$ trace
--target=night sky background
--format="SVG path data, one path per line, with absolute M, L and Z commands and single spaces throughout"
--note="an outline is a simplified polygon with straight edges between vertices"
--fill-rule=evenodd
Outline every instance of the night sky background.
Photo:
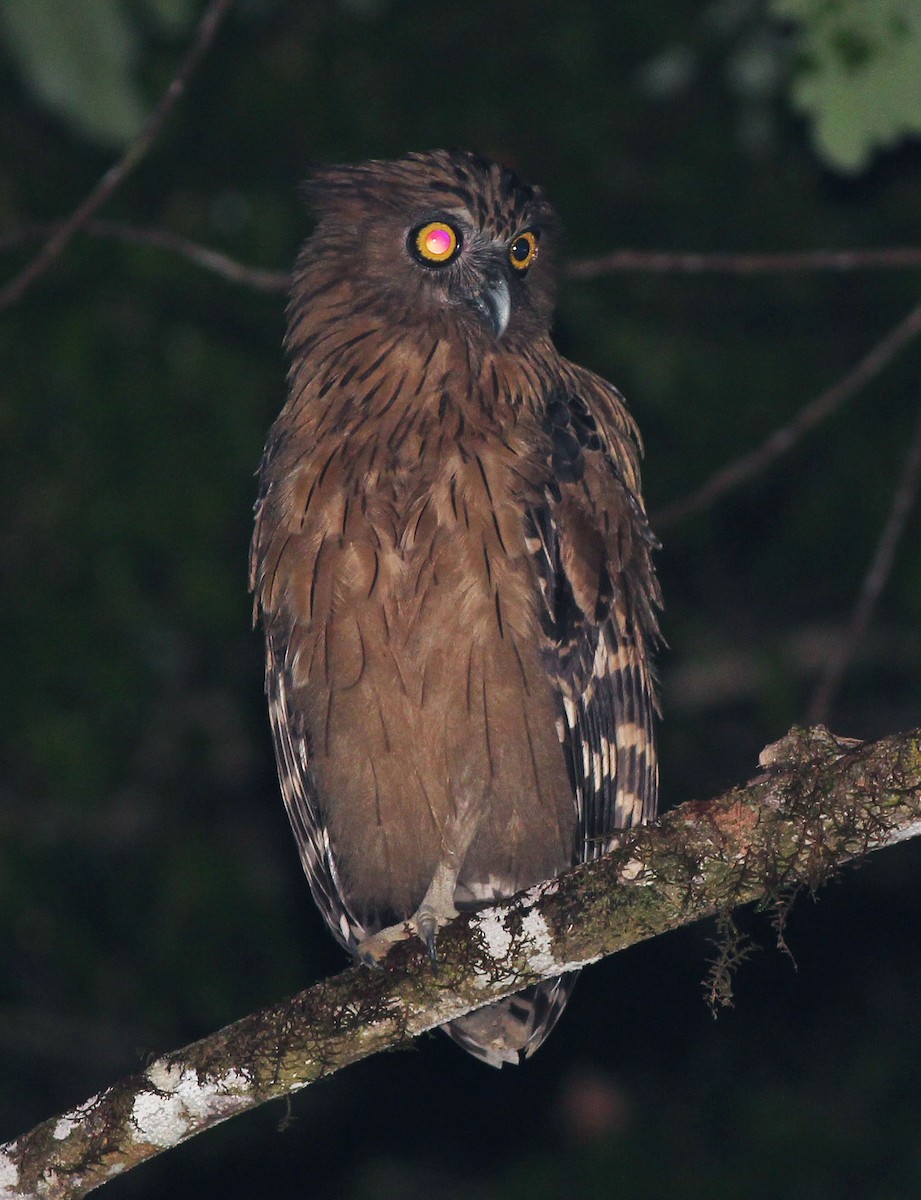
M 77 1103 L 155 1055 L 195 1039 L 345 966 L 312 906 L 278 793 L 262 690 L 262 634 L 253 632 L 245 572 L 257 467 L 266 433 L 284 398 L 284 295 L 229 282 L 167 251 L 82 235 L 0 323 L 0 1142 Z M 908 1200 L 921 1194 L 921 845 L 910 843 L 877 855 L 796 906 L 786 935 L 796 963 L 777 951 L 767 916 L 739 914 L 756 948 L 736 978 L 734 1007 L 713 1020 L 703 996 L 715 928 L 703 923 L 634 948 L 587 971 L 553 1037 L 523 1069 L 490 1071 L 435 1033 L 219 1128 L 106 1186 L 110 1199 L 201 1196 L 377 1200 L 662 1197 Z M 254 266 L 286 271 L 311 226 L 297 189 L 311 161 L 346 161 L 443 146 L 477 149 L 545 185 L 565 225 L 571 260 L 617 250 L 763 252 L 919 245 L 920 142 L 905 139 L 848 173 L 831 164 L 790 98 L 796 36 L 753 0 L 535 3 L 239 0 L 150 155 L 99 215 L 137 227 L 167 230 Z M 755 774 L 758 751 L 805 717 L 829 651 L 843 634 L 892 500 L 918 413 L 921 347 L 913 343 L 853 399 L 759 475 L 692 517 L 658 523 L 655 517 L 768 435 L 844 374 L 917 303 L 919 269 L 729 275 L 628 272 L 561 284 L 556 336 L 563 352 L 619 385 L 645 434 L 644 493 L 664 547 L 657 557 L 665 598 L 660 752 L 664 806 L 705 797 Z M 38 246 L 17 231 L 70 213 L 120 152 L 113 116 L 150 112 L 187 48 L 202 4 L 107 2 L 131 36 L 114 55 L 131 90 L 121 110 L 109 99 L 99 128 L 73 106 L 48 104 L 0 24 L 0 270 L 8 280 Z M 827 717 L 835 733 L 867 739 L 921 724 L 921 513 L 915 507 L 870 629 Z

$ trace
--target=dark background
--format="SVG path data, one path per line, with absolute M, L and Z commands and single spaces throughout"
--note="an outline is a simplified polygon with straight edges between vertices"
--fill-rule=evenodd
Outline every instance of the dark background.
M 344 965 L 314 912 L 278 795 L 262 694 L 262 636 L 251 632 L 246 560 L 257 465 L 266 431 L 284 397 L 283 297 L 228 283 L 170 254 L 82 236 L 20 304 L 0 315 L 0 705 L 0 1141 L 81 1100 L 146 1060 L 297 990 Z M 588 970 L 553 1038 L 525 1068 L 492 1072 L 435 1034 L 224 1126 L 108 1185 L 106 1195 L 505 1200 L 569 1197 L 915 1197 L 921 1193 L 919 847 L 886 851 L 796 907 L 787 935 L 797 966 L 777 951 L 767 917 L 741 914 L 758 948 L 737 977 L 734 1008 L 713 1021 L 703 998 L 712 927 L 679 931 Z M 614 250 L 770 251 L 917 244 L 921 165 L 917 140 L 887 150 L 851 176 L 824 165 L 788 97 L 795 42 L 757 3 L 531 3 L 253 0 L 236 6 L 153 152 L 104 210 L 105 217 L 171 230 L 255 265 L 286 270 L 310 225 L 296 193 L 309 161 L 383 157 L 442 145 L 475 148 L 546 184 L 567 228 L 573 258 Z M 697 516 L 661 528 L 660 572 L 666 598 L 661 751 L 664 804 L 708 795 L 755 772 L 758 750 L 804 716 L 827 652 L 846 625 L 886 515 L 917 413 L 919 351 L 916 345 L 768 471 Z M 620 385 L 645 434 L 645 496 L 654 514 L 760 441 L 846 371 L 917 302 L 917 270 L 739 276 L 622 274 L 561 287 L 557 335 L 564 352 Z M 118 153 L 37 101 L 15 56 L 0 42 L 0 228 L 7 231 L 70 213 Z M 836 733 L 866 738 L 917 725 L 921 703 L 921 559 L 915 510 L 873 624 L 828 718 Z M 138 47 L 131 75 L 148 111 L 175 71 L 192 29 L 169 30 L 127 4 Z M 32 250 L 5 240 L 0 265 L 9 278 Z

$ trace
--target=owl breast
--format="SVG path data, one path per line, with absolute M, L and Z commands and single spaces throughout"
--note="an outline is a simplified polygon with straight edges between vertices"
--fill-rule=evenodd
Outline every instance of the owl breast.
M 537 580 L 525 539 L 521 494 L 538 486 L 537 454 L 530 448 L 528 424 L 517 421 L 503 431 L 468 415 L 460 427 L 444 387 L 427 398 L 412 395 L 413 407 L 393 404 L 391 422 L 403 435 L 388 439 L 364 423 L 353 423 L 347 439 L 321 438 L 313 454 L 288 476 L 280 525 L 288 530 L 275 573 L 275 590 L 293 625 L 290 646 L 292 703 L 304 714 L 312 773 L 340 885 L 352 909 L 369 929 L 411 914 L 420 902 L 442 852 L 444 824 L 460 810 L 473 809 L 477 829 L 458 877 L 456 904 L 505 894 L 558 873 L 572 862 L 577 812 L 558 735 L 559 705 L 540 660 Z

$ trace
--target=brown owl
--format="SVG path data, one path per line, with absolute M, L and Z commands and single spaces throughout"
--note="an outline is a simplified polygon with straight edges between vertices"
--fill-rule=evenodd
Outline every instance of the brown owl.
M 440 151 L 317 170 L 305 189 L 318 221 L 296 264 L 288 313 L 289 395 L 264 451 L 251 562 L 251 584 L 267 642 L 266 686 L 282 792 L 314 898 L 336 939 L 365 962 L 380 961 L 395 941 L 416 933 L 435 956 L 436 930 L 462 910 L 517 892 L 605 852 L 614 832 L 654 816 L 658 791 L 652 723 L 656 706 L 649 654 L 657 635 L 658 588 L 651 563 L 653 541 L 640 494 L 636 428 L 614 386 L 559 356 L 551 339 L 555 218 L 544 194 L 511 171 L 474 154 Z M 555 1024 L 575 983 L 572 975 L 535 986 L 448 1024 L 445 1031 L 472 1054 L 496 1066 L 533 1054 Z

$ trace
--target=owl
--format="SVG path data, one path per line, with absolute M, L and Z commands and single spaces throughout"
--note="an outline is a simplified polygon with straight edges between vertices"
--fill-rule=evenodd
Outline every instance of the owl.
M 317 222 L 297 261 L 287 313 L 288 397 L 264 449 L 251 554 L 251 585 L 266 641 L 266 690 L 283 797 L 313 896 L 334 937 L 360 961 L 379 964 L 397 940 L 418 936 L 435 959 L 437 930 L 461 911 L 510 895 L 606 852 L 616 832 L 653 817 L 656 808 L 655 695 L 651 665 L 660 596 L 650 556 L 655 547 L 640 493 L 637 429 L 615 387 L 562 357 L 551 340 L 557 222 L 544 193 L 510 170 L 472 153 L 438 151 L 316 170 L 305 189 Z M 454 1041 L 488 1064 L 516 1063 L 536 1050 L 559 1018 L 576 979 L 571 975 L 538 984 L 444 1026 Z

